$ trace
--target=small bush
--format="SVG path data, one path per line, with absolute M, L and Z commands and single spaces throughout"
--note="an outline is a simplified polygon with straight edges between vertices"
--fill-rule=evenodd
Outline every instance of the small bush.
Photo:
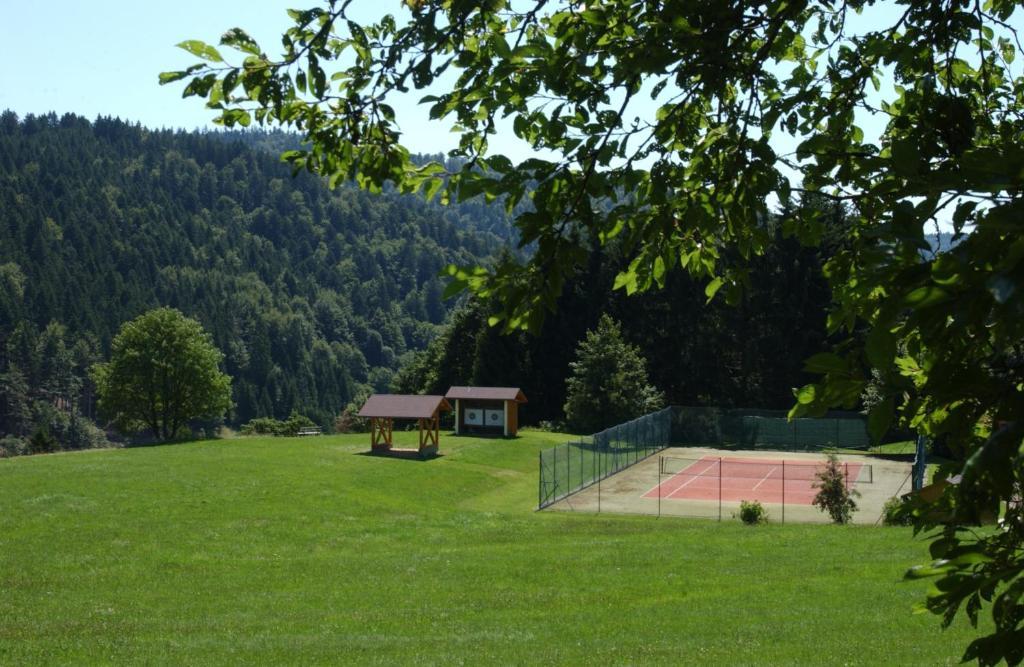
M 368 420 L 358 416 L 358 407 L 351 403 L 335 418 L 334 430 L 338 433 L 353 433 L 366 432 L 368 429 Z
M 834 452 L 830 452 L 824 469 L 817 473 L 818 482 L 813 483 L 818 492 L 812 502 L 823 512 L 827 512 L 836 524 L 848 524 L 858 507 L 852 497 L 859 496 L 858 492 L 847 488 L 845 475 L 838 457 Z
M 293 411 L 288 419 L 283 422 L 281 430 L 277 435 L 284 436 L 296 436 L 301 428 L 318 426 L 313 420 L 306 416 Z
M 553 420 L 542 420 L 534 427 L 538 430 L 548 432 L 563 433 L 568 432 L 568 428 L 564 422 Z
M 910 510 L 910 501 L 909 497 L 902 498 L 894 496 L 886 501 L 883 508 L 883 524 L 887 526 L 907 526 L 912 524 L 912 516 Z
M 281 423 L 277 420 L 269 417 L 262 417 L 253 419 L 241 426 L 241 433 L 245 435 L 275 435 Z
M 25 440 L 12 435 L 8 435 L 0 438 L 0 458 L 4 458 L 18 456 L 24 454 L 27 448 L 27 444 Z
M 46 427 L 41 427 L 31 436 L 28 441 L 27 453 L 32 454 L 49 453 L 59 450 L 59 444 Z
M 756 525 L 767 522 L 767 512 L 759 501 L 750 501 L 742 500 L 739 511 L 737 516 L 744 524 L 751 525 Z
M 300 428 L 307 427 L 317 427 L 316 423 L 309 418 L 296 412 L 292 412 L 288 419 L 283 421 L 268 417 L 254 418 L 241 427 L 241 432 L 246 435 L 296 436 Z

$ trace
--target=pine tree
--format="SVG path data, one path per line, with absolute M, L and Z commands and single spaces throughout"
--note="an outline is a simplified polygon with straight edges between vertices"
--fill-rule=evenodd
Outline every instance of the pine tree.
M 588 332 L 577 348 L 575 361 L 570 364 L 572 373 L 567 382 L 567 400 L 564 407 L 566 418 L 571 429 L 580 432 L 592 433 L 661 408 L 665 397 L 649 382 L 645 361 L 638 348 L 627 343 L 622 336 L 620 325 L 608 315 L 603 315 L 596 329 Z

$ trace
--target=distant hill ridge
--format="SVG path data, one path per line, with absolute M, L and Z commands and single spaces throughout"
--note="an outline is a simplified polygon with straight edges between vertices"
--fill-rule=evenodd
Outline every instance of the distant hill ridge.
M 92 121 L 71 114 L 18 117 L 10 110 L 0 115 L 0 283 L 0 352 L 16 331 L 32 333 L 55 321 L 67 325 L 70 337 L 94 336 L 104 350 L 121 323 L 159 305 L 171 305 L 200 320 L 226 356 L 227 371 L 234 377 L 235 423 L 261 415 L 286 416 L 295 408 L 326 424 L 355 396 L 386 388 L 403 359 L 433 339 L 451 304 L 442 301 L 443 284 L 437 273 L 446 263 L 485 263 L 506 244 L 508 226 L 502 210 L 477 204 L 441 208 L 416 197 L 391 194 L 372 196 L 349 186 L 330 192 L 322 181 L 305 173 L 294 178 L 277 156 L 231 134 L 153 130 L 108 117 Z

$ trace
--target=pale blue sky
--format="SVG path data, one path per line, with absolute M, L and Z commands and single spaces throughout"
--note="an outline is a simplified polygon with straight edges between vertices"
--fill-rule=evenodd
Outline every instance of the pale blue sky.
M 285 9 L 317 6 L 317 0 L 176 0 L 162 4 L 121 0 L 54 0 L 49 3 L 0 0 L 0 95 L 0 109 L 11 109 L 23 116 L 28 113 L 73 112 L 91 119 L 99 115 L 117 116 L 149 127 L 208 128 L 213 114 L 197 98 L 181 99 L 182 83 L 160 87 L 156 80 L 161 71 L 183 69 L 197 60 L 174 45 L 186 39 L 198 39 L 216 44 L 224 30 L 237 26 L 246 29 L 272 56 L 280 52 L 280 35 L 292 23 Z M 405 113 L 407 138 L 414 150 L 435 152 L 454 145 L 455 140 L 447 135 L 448 126 L 427 126 L 425 108 L 416 120 Z M 360 3 L 368 19 L 386 12 L 402 12 L 399 0 Z

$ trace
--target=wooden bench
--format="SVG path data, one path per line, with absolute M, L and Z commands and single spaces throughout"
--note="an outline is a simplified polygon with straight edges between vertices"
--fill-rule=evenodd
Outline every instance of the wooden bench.
M 314 427 L 300 427 L 297 432 L 297 436 L 316 436 L 321 435 L 322 430 L 318 427 L 312 426 Z

